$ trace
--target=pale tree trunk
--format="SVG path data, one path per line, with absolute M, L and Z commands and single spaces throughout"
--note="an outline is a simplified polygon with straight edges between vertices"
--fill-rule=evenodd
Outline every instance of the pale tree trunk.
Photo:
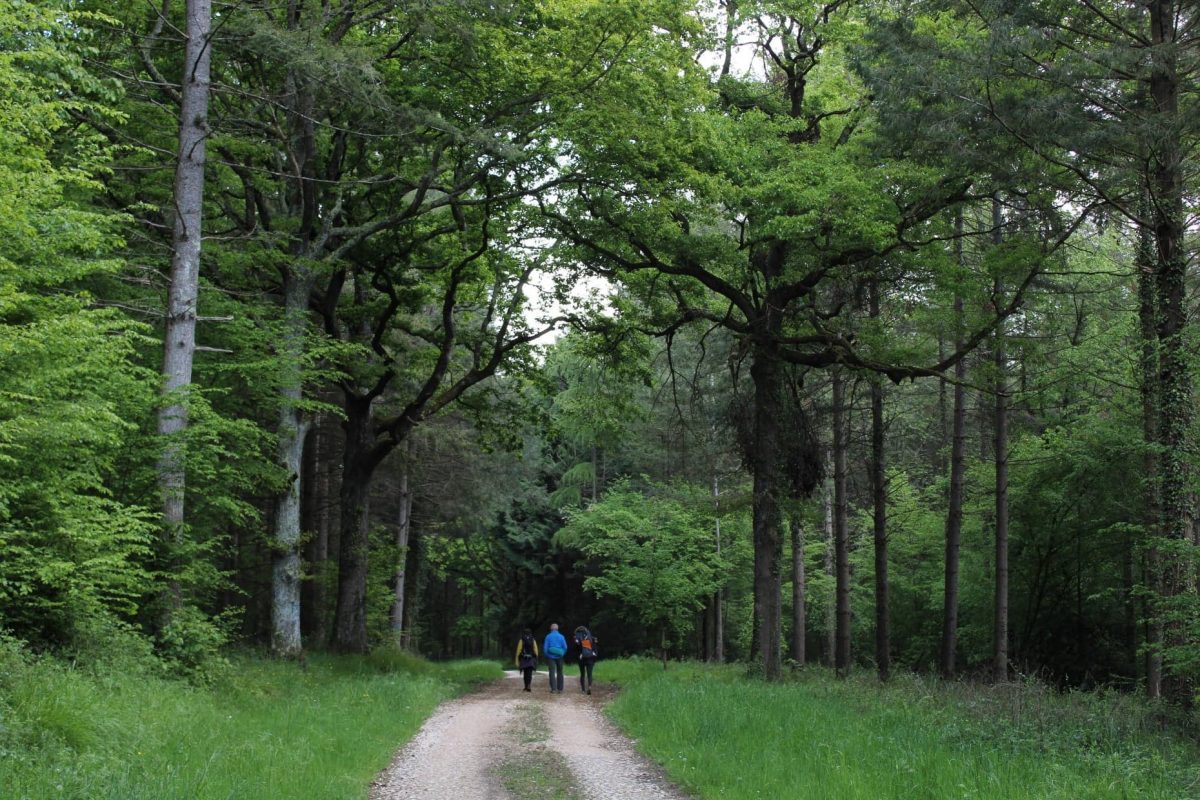
M 791 654 L 793 661 L 802 667 L 806 661 L 806 607 L 805 536 L 802 523 L 798 513 L 793 513 L 791 520 L 792 573 L 792 599 L 793 605 Z
M 890 612 L 890 594 L 888 566 L 887 497 L 884 408 L 883 387 L 879 379 L 871 382 L 871 414 L 872 418 L 871 441 L 871 478 L 873 501 L 873 522 L 875 585 L 875 656 L 879 680 L 884 681 L 889 680 L 891 667 Z M 869 289 L 869 312 L 872 319 L 880 316 L 880 293 L 877 277 L 871 281 Z
M 994 460 L 995 470 L 995 580 L 992 672 L 995 683 L 1008 681 L 1009 548 L 1008 463 L 1008 404 L 1007 361 L 1004 326 L 1002 321 L 996 328 L 993 351 L 995 376 Z M 1002 212 L 999 198 L 994 198 L 993 203 L 994 244 L 1002 244 Z M 1004 290 L 1003 283 L 997 279 L 994 288 L 994 297 L 1001 298 Z
M 940 654 L 940 671 L 943 678 L 949 679 L 955 677 L 956 669 L 959 587 L 959 555 L 961 535 L 965 457 L 965 440 L 966 412 L 963 382 L 966 376 L 964 359 L 959 359 L 954 368 L 955 383 L 953 391 L 952 440 L 950 471 L 950 486 L 945 536 L 943 627 Z M 963 313 L 963 297 L 957 291 L 954 300 L 954 314 L 957 328 L 955 345 L 956 351 L 962 347 L 961 324 Z M 961 214 L 956 223 L 960 235 L 962 230 Z M 959 245 L 959 259 L 961 264 L 961 245 Z
M 304 362 L 309 303 L 317 277 L 302 259 L 314 257 L 324 246 L 325 236 L 318 233 L 321 210 L 315 179 L 317 153 L 312 92 L 306 81 L 290 69 L 285 82 L 289 99 L 288 118 L 291 131 L 290 162 L 293 166 L 288 197 L 293 214 L 298 213 L 300 224 L 291 248 L 296 260 L 285 269 L 283 330 L 279 356 L 284 377 L 280 384 L 279 456 L 281 465 L 290 477 L 288 488 L 277 500 L 273 579 L 272 648 L 277 657 L 295 657 L 302 651 L 300 608 L 302 568 L 299 547 L 301 536 L 300 505 L 303 457 L 308 423 L 300 406 L 303 398 Z M 300 26 L 300 6 L 293 0 L 288 7 L 287 25 L 290 31 Z M 326 230 L 339 211 L 335 202 L 333 209 L 326 209 Z
M 394 579 L 394 594 L 390 617 L 390 623 L 393 639 L 397 645 L 402 645 L 404 636 L 404 609 L 406 585 L 406 567 L 411 526 L 411 515 L 413 496 L 410 487 L 410 463 L 408 457 L 412 451 L 411 444 L 406 449 L 405 458 L 400 471 L 397 493 L 398 509 L 395 538 L 397 557 Z
M 281 367 L 287 374 L 280 387 L 281 403 L 278 436 L 279 461 L 289 477 L 287 487 L 276 501 L 274 559 L 272 578 L 272 651 L 278 657 L 297 657 L 302 651 L 300 608 L 302 569 L 299 546 L 301 537 L 301 480 L 304 449 L 309 424 L 300 408 L 303 391 L 302 361 L 306 331 L 308 301 L 313 285 L 313 278 L 307 270 L 294 266 L 285 277 L 285 315 L 281 346 Z
M 847 675 L 850 668 L 851 623 L 848 506 L 848 430 L 846 407 L 845 377 L 836 368 L 832 375 L 834 483 L 834 516 L 833 520 L 836 576 L 836 613 L 835 668 L 841 676 Z
M 186 389 L 191 384 L 195 341 L 202 232 L 211 55 L 211 0 L 187 0 L 184 63 L 182 82 L 178 156 L 175 173 L 173 197 L 175 208 L 172 241 L 173 250 L 164 337 L 163 390 L 168 402 L 158 413 L 158 434 L 164 438 L 164 449 L 158 464 L 158 479 L 163 501 L 164 525 L 169 543 L 177 544 L 185 520 L 184 497 L 186 484 L 185 459 L 179 434 L 187 426 Z M 181 601 L 178 584 L 172 586 L 169 601 L 175 606 Z

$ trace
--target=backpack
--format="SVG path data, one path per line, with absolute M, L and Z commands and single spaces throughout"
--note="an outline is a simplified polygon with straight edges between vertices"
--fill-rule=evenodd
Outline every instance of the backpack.
M 536 662 L 534 638 L 531 635 L 522 637 L 521 644 L 520 663 L 521 667 L 525 668 L 534 666 Z
M 581 632 L 577 633 L 577 641 L 580 647 L 580 659 L 595 659 L 597 656 L 594 637 L 587 629 L 583 629 Z

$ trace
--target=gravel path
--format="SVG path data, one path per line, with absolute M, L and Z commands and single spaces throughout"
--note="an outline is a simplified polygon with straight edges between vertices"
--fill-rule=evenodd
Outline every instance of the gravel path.
M 664 780 L 661 769 L 636 752 L 631 741 L 602 714 L 602 703 L 569 688 L 546 711 L 551 734 L 550 744 L 565 757 L 583 797 L 587 800 L 609 800 L 614 797 L 623 800 L 681 800 L 687 796 Z
M 500 770 L 524 759 L 531 750 L 543 750 L 560 764 L 565 763 L 572 775 L 568 795 L 589 800 L 686 800 L 687 796 L 666 781 L 660 769 L 636 753 L 631 742 L 604 717 L 601 706 L 613 694 L 600 684 L 593 696 L 583 695 L 568 679 L 563 695 L 549 695 L 544 674 L 535 676 L 533 693 L 523 693 L 519 673 L 511 672 L 506 680 L 496 682 L 473 694 L 443 704 L 375 782 L 369 798 L 379 800 L 509 800 Z M 546 776 L 551 785 L 561 785 L 561 776 Z M 531 726 L 542 731 L 529 736 Z
M 372 800 L 504 800 L 509 796 L 492 774 L 492 766 L 502 758 L 507 742 L 502 733 L 514 714 L 514 702 L 506 695 L 489 690 L 442 704 L 407 745 L 398 752 L 391 765 L 374 783 L 370 796 Z

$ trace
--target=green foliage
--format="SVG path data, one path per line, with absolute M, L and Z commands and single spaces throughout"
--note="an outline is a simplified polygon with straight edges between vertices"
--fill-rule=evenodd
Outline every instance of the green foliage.
M 0 29 L 7 32 L 0 44 L 0 622 L 23 637 L 43 642 L 67 641 L 77 620 L 109 613 L 131 616 L 148 578 L 145 566 L 153 531 L 153 517 L 142 502 L 113 494 L 122 446 L 149 407 L 155 378 L 135 364 L 136 350 L 146 344 L 145 331 L 119 313 L 96 304 L 86 285 L 118 270 L 119 218 L 95 207 L 102 167 L 112 152 L 101 138 L 73 126 L 74 115 L 114 116 L 107 104 L 86 98 L 105 95 L 104 86 L 84 70 L 90 17 L 70 14 L 72 4 L 9 2 L 0 5 Z
M 630 620 L 649 630 L 660 630 L 664 641 L 683 639 L 694 623 L 694 617 L 709 596 L 722 585 L 728 562 L 716 552 L 713 535 L 713 516 L 709 510 L 696 507 L 678 487 L 649 484 L 640 492 L 627 481 L 618 481 L 603 499 L 571 515 L 568 523 L 556 536 L 556 542 L 576 548 L 595 562 L 599 574 L 586 577 L 583 587 L 599 597 L 619 598 Z
M 1036 684 L 992 688 L 951 685 L 903 674 L 884 686 L 869 678 L 844 680 L 820 670 L 805 670 L 791 683 L 771 684 L 745 679 L 740 668 L 685 664 L 667 673 L 622 663 L 608 665 L 625 687 L 608 712 L 671 777 L 699 797 L 736 799 L 767 796 L 860 798 L 973 797 L 991 800 L 1037 798 L 1194 798 L 1197 776 L 1195 742 L 1160 734 L 1148 711 L 1123 696 L 1057 695 Z

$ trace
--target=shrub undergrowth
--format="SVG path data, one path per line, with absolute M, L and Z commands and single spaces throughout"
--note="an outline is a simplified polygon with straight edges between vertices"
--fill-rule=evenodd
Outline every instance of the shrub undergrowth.
M 683 664 L 665 671 L 652 661 L 605 663 L 605 675 L 626 686 L 608 712 L 648 756 L 664 765 L 673 779 L 702 798 L 769 798 L 860 800 L 971 798 L 1002 800 L 1145 798 L 1171 800 L 1200 797 L 1200 750 L 1194 742 L 1155 729 L 1155 710 L 1138 697 L 1054 692 L 1038 685 L 992 687 L 942 683 L 909 675 L 882 686 L 868 676 L 839 681 L 824 670 L 803 670 L 779 685 L 746 678 L 743 668 Z
M 0 640 L 0 797 L 11 800 L 119 798 L 125 800 L 228 798 L 365 798 L 371 779 L 387 765 L 396 748 L 410 737 L 439 702 L 477 682 L 500 676 L 496 665 L 485 662 L 434 665 L 414 657 L 384 652 L 367 657 L 308 656 L 306 665 L 247 656 L 234 657 L 219 681 L 201 686 L 162 676 L 152 669 L 110 670 L 28 655 L 13 640 Z

